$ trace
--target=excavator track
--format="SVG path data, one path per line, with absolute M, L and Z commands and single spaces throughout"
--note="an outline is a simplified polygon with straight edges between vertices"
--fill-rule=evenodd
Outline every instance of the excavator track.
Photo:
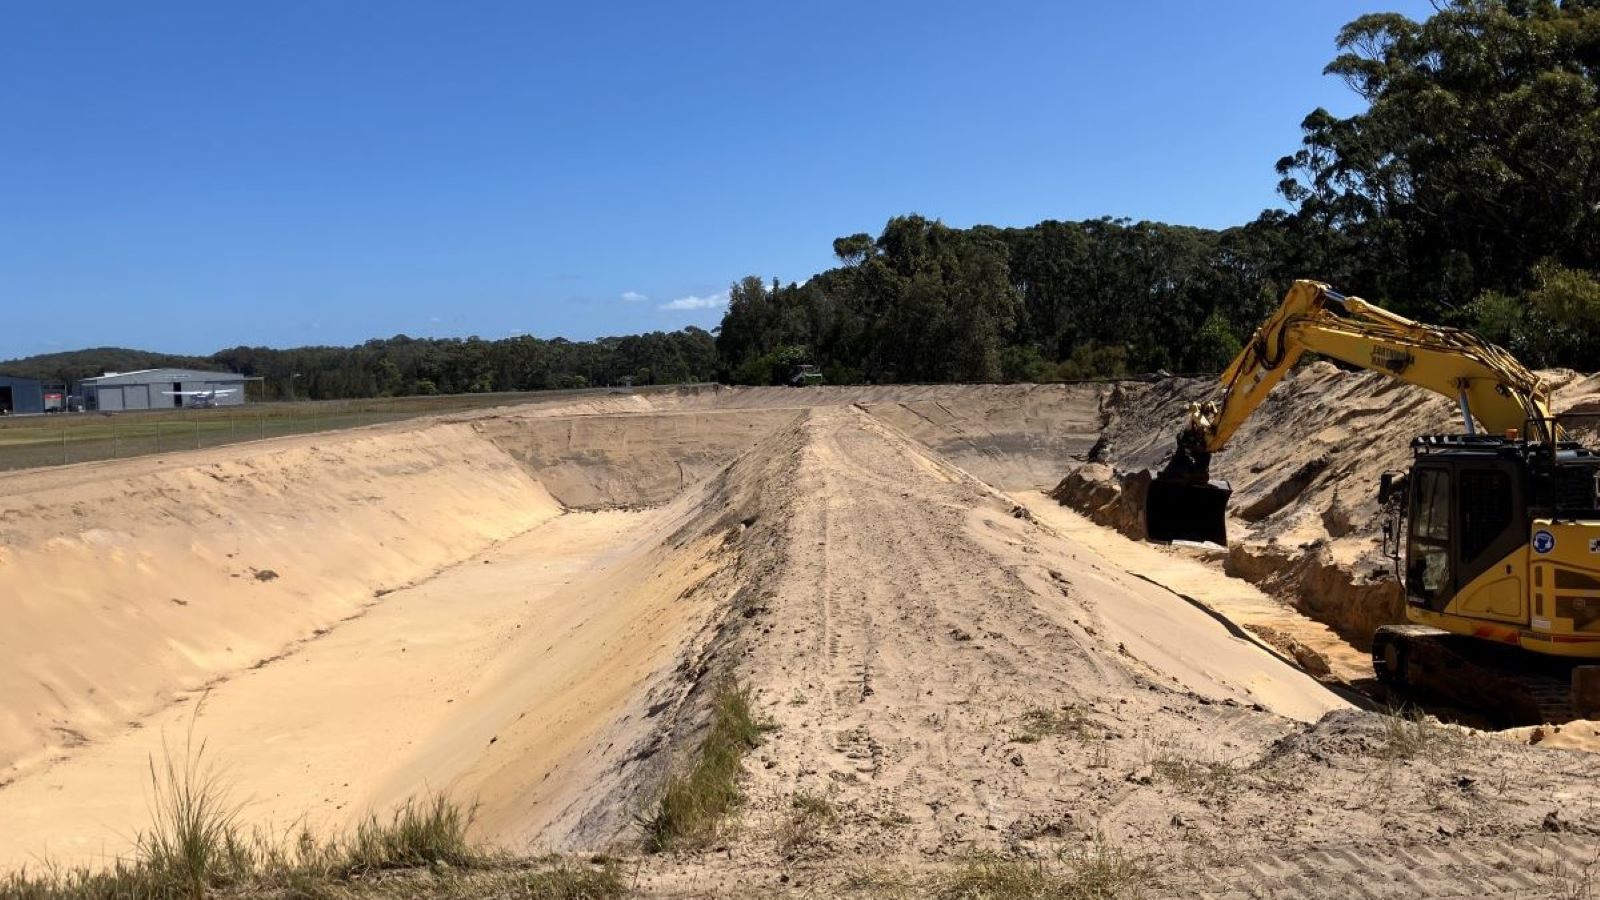
M 1502 647 L 1423 625 L 1391 625 L 1381 627 L 1374 635 L 1372 650 L 1373 667 L 1379 681 L 1393 689 L 1434 699 L 1487 716 L 1503 727 L 1549 723 L 1558 725 L 1574 719 L 1569 671 L 1562 673 L 1559 665 L 1529 658 L 1515 648 Z

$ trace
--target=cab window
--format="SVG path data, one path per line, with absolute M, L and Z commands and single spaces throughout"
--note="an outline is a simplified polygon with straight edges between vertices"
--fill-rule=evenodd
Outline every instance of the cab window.
M 1460 500 L 1462 525 L 1461 546 L 1461 560 L 1464 567 L 1470 567 L 1482 557 L 1512 525 L 1513 511 L 1513 499 L 1511 479 L 1504 470 L 1478 469 L 1458 472 L 1461 481 Z M 1494 560 L 1483 560 L 1486 565 Z
M 1407 581 L 1408 594 L 1429 602 L 1447 599 L 1451 593 L 1451 550 L 1453 505 L 1450 473 L 1440 470 L 1423 469 L 1416 472 L 1411 521 L 1410 546 L 1408 554 Z

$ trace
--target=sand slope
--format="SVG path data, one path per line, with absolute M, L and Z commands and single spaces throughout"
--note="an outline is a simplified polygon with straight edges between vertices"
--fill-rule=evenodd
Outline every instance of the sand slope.
M 9 477 L 0 489 L 0 585 L 6 616 L 0 649 L 0 780 L 13 778 L 63 749 L 114 734 L 185 692 L 269 658 L 364 608 L 381 591 L 393 590 L 557 516 L 560 506 L 510 459 L 464 425 L 440 424 L 416 430 L 312 437 Z

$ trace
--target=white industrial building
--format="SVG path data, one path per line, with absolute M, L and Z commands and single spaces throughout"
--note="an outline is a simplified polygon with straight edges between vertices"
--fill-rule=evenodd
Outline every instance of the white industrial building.
M 233 373 L 164 368 L 121 373 L 108 373 L 99 377 L 83 379 L 78 385 L 86 410 L 124 411 L 244 405 L 246 376 Z

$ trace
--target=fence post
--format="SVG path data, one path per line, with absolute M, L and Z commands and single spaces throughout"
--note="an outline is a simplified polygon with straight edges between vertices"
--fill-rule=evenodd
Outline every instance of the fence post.
M 195 449 L 200 449 L 200 437 L 199 420 L 197 417 L 194 421 Z
M 113 418 L 112 421 L 113 451 L 112 458 L 116 459 L 120 458 L 120 451 L 118 427 L 117 419 Z
M 62 420 L 61 442 L 62 448 L 62 463 L 67 465 L 68 459 L 67 430 L 65 417 Z

